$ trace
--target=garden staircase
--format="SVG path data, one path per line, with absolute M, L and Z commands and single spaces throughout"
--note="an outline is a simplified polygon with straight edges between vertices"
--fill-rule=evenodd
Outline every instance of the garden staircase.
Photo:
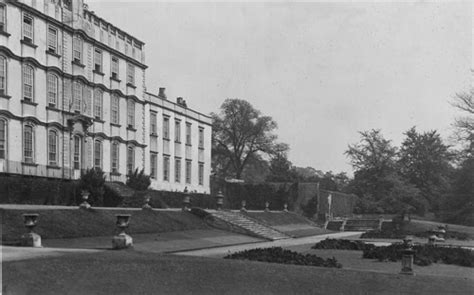
M 274 240 L 287 239 L 291 237 L 275 229 L 261 223 L 256 220 L 249 217 L 241 213 L 237 212 L 228 211 L 221 210 L 213 211 L 208 212 L 214 217 L 227 223 L 242 229 L 256 236 L 270 240 Z

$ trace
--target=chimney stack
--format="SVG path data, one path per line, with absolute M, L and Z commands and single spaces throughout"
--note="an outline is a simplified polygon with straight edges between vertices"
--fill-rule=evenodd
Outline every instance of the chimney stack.
M 167 88 L 161 87 L 160 86 L 158 96 L 163 99 L 166 99 L 167 98 L 165 93 L 165 89 Z

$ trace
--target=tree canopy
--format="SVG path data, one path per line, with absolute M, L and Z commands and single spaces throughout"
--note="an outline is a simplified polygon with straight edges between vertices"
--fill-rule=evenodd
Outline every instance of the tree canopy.
M 238 179 L 242 178 L 242 173 L 251 160 L 258 158 L 258 156 L 270 155 L 287 150 L 288 145 L 277 142 L 277 136 L 273 133 L 277 128 L 277 123 L 269 116 L 264 116 L 247 101 L 240 99 L 226 99 L 220 108 L 220 114 L 213 113 L 211 114 L 213 121 L 213 152 L 214 168 L 217 172 L 227 176 L 233 176 Z

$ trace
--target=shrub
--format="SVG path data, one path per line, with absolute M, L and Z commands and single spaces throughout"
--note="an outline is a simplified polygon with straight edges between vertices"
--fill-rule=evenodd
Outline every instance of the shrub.
M 145 174 L 143 169 L 139 172 L 137 167 L 134 172 L 131 174 L 127 175 L 127 180 L 126 185 L 133 189 L 141 191 L 148 189 L 151 183 L 150 176 Z
M 79 186 L 80 190 L 87 190 L 90 194 L 90 203 L 96 206 L 103 206 L 104 204 L 103 195 L 104 197 L 104 192 L 105 176 L 103 171 L 99 168 L 93 168 L 85 170 L 81 175 Z
M 318 207 L 317 200 L 317 196 L 316 196 L 312 198 L 305 204 L 300 205 L 302 212 L 303 210 L 303 215 L 308 218 L 312 218 L 317 212 Z
M 228 255 L 223 259 L 235 259 L 257 261 L 272 263 L 274 263 L 314 266 L 330 267 L 341 268 L 342 266 L 334 257 L 332 258 L 324 259 L 315 255 L 309 254 L 304 255 L 296 252 L 284 249 L 280 247 L 273 247 L 271 248 L 261 248 L 243 251 Z

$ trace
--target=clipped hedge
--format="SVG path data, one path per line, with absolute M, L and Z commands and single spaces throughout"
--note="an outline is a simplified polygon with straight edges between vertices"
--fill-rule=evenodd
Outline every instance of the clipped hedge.
M 310 254 L 306 254 L 306 255 L 295 252 L 294 251 L 286 250 L 280 247 L 274 247 L 270 248 L 261 248 L 243 251 L 228 255 L 223 258 L 226 259 L 236 259 L 245 260 L 266 262 L 271 263 L 276 263 L 298 265 L 317 266 L 324 267 L 328 267 L 341 268 L 342 266 L 334 257 L 326 259 Z

